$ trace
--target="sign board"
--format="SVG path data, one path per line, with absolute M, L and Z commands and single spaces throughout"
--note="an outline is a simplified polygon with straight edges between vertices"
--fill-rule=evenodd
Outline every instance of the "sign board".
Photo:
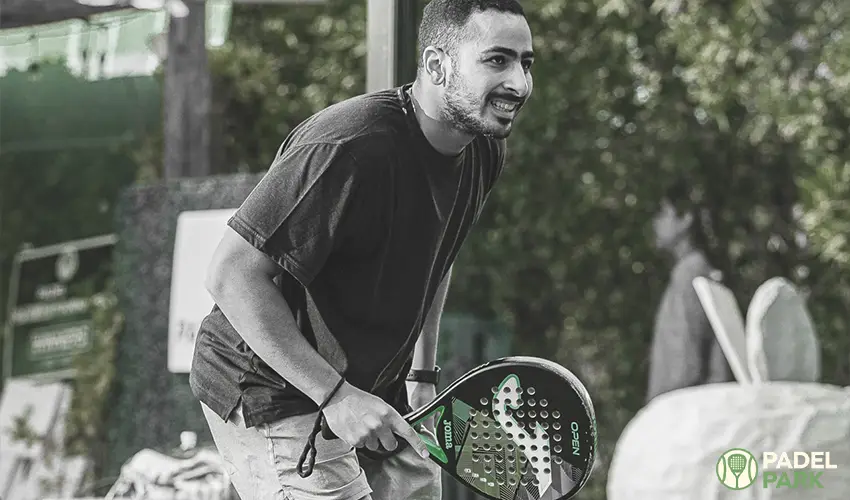
M 228 219 L 235 213 L 235 209 L 188 211 L 180 214 L 178 218 L 173 259 L 169 317 L 168 350 L 168 370 L 173 373 L 189 373 L 194 350 L 194 344 L 200 323 L 211 310 L 214 303 L 205 286 L 205 277 L 215 249 L 225 232 Z
M 4 360 L 5 378 L 33 377 L 55 379 L 74 377 L 73 362 L 75 357 L 90 350 L 94 344 L 94 334 L 92 326 L 92 307 L 102 296 L 112 271 L 112 254 L 116 238 L 113 234 L 81 240 L 71 241 L 46 247 L 22 250 L 14 258 L 9 297 L 9 311 L 6 328 Z

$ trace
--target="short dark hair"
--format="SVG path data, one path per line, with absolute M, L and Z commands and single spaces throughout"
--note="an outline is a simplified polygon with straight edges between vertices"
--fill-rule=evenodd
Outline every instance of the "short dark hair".
M 670 202 L 680 216 L 698 209 L 700 204 L 697 200 L 698 198 L 695 194 L 691 185 L 684 178 L 676 178 L 666 185 L 664 189 L 663 199 Z
M 432 0 L 425 6 L 419 30 L 417 42 L 418 46 L 418 67 L 422 66 L 422 53 L 427 46 L 435 46 L 451 53 L 463 39 L 463 31 L 471 15 L 476 12 L 482 12 L 490 10 L 515 14 L 525 17 L 524 11 L 518 0 Z
M 695 184 L 682 177 L 677 177 L 665 186 L 663 199 L 669 202 L 676 211 L 677 215 L 681 217 L 690 214 L 692 218 L 690 234 L 693 243 L 702 250 L 706 250 L 710 242 L 709 234 L 712 233 L 711 222 L 708 212 L 708 208 L 700 189 Z

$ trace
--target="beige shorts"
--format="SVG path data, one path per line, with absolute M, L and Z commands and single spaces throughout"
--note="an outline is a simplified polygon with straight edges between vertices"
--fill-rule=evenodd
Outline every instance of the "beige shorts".
M 420 458 L 410 446 L 398 454 L 385 460 L 374 461 L 358 456 L 355 450 L 340 439 L 328 441 L 319 434 L 316 439 L 316 460 L 313 472 L 307 479 L 297 474 L 297 465 L 316 418 L 316 413 L 286 418 L 272 424 L 246 428 L 239 406 L 226 422 L 202 403 L 203 410 L 216 445 L 228 467 L 231 481 L 242 500 L 358 500 L 370 494 L 373 500 L 441 500 L 441 469 L 431 461 Z

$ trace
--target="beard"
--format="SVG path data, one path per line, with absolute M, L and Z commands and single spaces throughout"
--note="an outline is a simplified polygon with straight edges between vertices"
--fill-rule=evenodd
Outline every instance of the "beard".
M 442 112 L 442 119 L 452 124 L 454 128 L 471 135 L 480 135 L 497 139 L 505 139 L 510 135 L 512 127 L 512 120 L 505 118 L 489 118 L 485 116 L 485 109 L 489 105 L 490 95 L 480 98 L 468 88 L 460 75 L 455 71 L 448 83 L 444 97 L 444 104 Z

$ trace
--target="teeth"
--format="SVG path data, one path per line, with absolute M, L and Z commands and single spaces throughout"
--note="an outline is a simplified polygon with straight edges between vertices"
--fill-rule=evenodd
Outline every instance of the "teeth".
M 517 103 L 508 103 L 500 101 L 492 101 L 492 105 L 498 109 L 504 111 L 508 111 L 508 112 L 512 111 L 517 107 Z

